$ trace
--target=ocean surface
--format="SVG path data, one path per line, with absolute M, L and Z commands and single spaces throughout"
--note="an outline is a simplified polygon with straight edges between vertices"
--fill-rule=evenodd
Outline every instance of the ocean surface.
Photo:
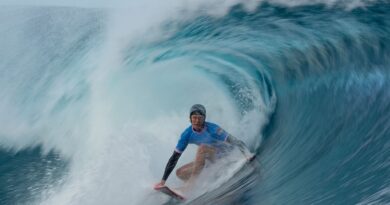
M 207 111 L 207 120 L 218 124 L 231 134 L 244 141 L 257 156 L 254 162 L 248 164 L 239 152 L 233 152 L 225 159 L 204 169 L 185 204 L 257 205 L 334 204 L 390 204 L 390 2 L 370 0 L 294 1 L 273 0 L 269 1 L 204 1 L 125 1 L 117 0 L 110 3 L 99 1 L 5 1 L 0 6 L 0 204 L 84 205 L 127 204 L 178 204 L 174 200 L 153 190 L 153 185 L 161 179 L 166 164 L 182 131 L 189 125 L 189 108 L 196 103 L 205 104 Z M 196 146 L 189 146 L 179 161 L 178 166 L 191 162 L 196 151 Z M 166 184 L 172 187 L 179 187 L 183 185 L 173 172 Z

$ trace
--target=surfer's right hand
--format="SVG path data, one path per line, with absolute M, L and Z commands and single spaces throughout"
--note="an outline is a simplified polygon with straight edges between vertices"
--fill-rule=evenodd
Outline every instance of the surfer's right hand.
M 161 188 L 162 187 L 166 186 L 165 185 L 165 181 L 163 180 L 160 181 L 160 182 L 154 185 L 154 189 L 156 189 L 156 190 Z

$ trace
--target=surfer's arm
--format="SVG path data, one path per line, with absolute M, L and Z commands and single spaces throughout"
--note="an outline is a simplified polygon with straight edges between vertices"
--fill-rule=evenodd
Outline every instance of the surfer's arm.
M 169 160 L 166 166 L 164 174 L 162 178 L 162 182 L 165 182 L 168 178 L 171 173 L 176 165 L 181 155 L 181 153 L 180 153 L 175 150 Z
M 226 139 L 226 142 L 235 146 L 238 147 L 238 148 L 245 157 L 250 161 L 255 157 L 255 155 L 251 153 L 249 149 L 245 144 L 244 142 L 240 140 L 229 134 Z
M 156 185 L 155 186 L 155 187 L 159 187 L 164 186 L 165 182 L 169 176 L 176 165 L 181 155 L 181 154 L 186 148 L 188 144 L 188 139 L 191 129 L 191 127 L 189 127 L 182 133 L 175 150 L 169 160 L 166 166 L 164 174 L 161 181 Z

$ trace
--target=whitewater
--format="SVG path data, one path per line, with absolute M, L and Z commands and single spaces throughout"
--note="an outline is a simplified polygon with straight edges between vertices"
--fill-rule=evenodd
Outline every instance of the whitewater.
M 207 120 L 217 123 L 233 135 L 244 141 L 257 156 L 255 162 L 248 164 L 238 151 L 220 162 L 203 170 L 196 189 L 189 197 L 188 204 L 390 204 L 390 11 L 390 3 L 386 1 L 281 1 L 236 0 L 196 1 L 115 1 L 108 3 L 101 1 L 4 1 L 0 2 L 0 204 L 172 204 L 176 203 L 152 188 L 161 178 L 166 164 L 182 131 L 189 126 L 189 108 L 198 102 L 207 107 Z M 189 146 L 176 167 L 192 161 L 197 147 Z M 173 172 L 167 183 L 174 188 L 183 185 Z

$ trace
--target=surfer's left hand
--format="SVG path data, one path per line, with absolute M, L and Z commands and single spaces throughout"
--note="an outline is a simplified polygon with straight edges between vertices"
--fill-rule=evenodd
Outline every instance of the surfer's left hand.
M 250 153 L 247 157 L 246 155 L 247 162 L 249 162 L 253 161 L 256 157 L 256 155 L 251 153 L 251 155 Z
M 165 182 L 166 181 L 162 180 L 160 182 L 154 185 L 154 189 L 156 190 L 160 189 L 160 188 L 165 186 Z

